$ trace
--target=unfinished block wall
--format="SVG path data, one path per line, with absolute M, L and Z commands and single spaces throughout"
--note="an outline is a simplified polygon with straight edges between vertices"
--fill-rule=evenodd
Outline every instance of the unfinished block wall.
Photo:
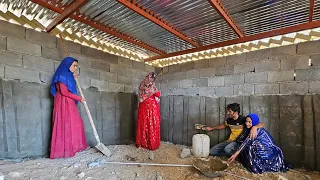
M 49 87 L 53 73 L 65 55 L 59 39 L 46 33 L 39 32 L 6 22 L 0 20 L 0 77 L 1 81 L 0 86 L 1 103 L 0 108 L 1 113 L 0 118 L 0 159 L 5 158 L 13 158 L 33 156 L 47 156 L 51 137 L 51 116 L 53 105 L 53 99 L 49 92 Z M 79 60 L 80 70 L 80 75 L 79 80 L 82 87 L 99 134 L 102 141 L 106 144 L 114 144 L 127 143 L 134 140 L 134 131 L 137 106 L 136 93 L 139 84 L 149 71 L 155 71 L 154 67 L 146 65 L 143 63 L 134 61 L 74 43 L 69 41 L 64 41 L 71 56 Z M 79 109 L 84 120 L 87 138 L 89 145 L 95 145 L 95 140 L 85 112 L 83 107 L 80 102 Z
M 304 43 L 250 52 L 232 56 L 201 60 L 168 66 L 162 69 L 163 73 L 158 80 L 157 86 L 162 90 L 161 107 L 162 122 L 161 127 L 162 139 L 181 144 L 191 145 L 192 136 L 197 133 L 205 133 L 194 130 L 194 124 L 199 123 L 214 126 L 223 123 L 226 116 L 225 108 L 227 104 L 236 102 L 241 104 L 241 113 L 245 115 L 252 113 L 257 113 L 265 124 L 265 128 L 271 132 L 276 142 L 283 150 L 287 161 L 298 167 L 303 166 L 307 168 L 320 170 L 320 121 L 318 112 L 319 107 L 320 79 L 320 41 L 313 41 Z M 211 139 L 211 146 L 225 140 L 228 134 L 227 130 L 221 130 L 208 133 Z

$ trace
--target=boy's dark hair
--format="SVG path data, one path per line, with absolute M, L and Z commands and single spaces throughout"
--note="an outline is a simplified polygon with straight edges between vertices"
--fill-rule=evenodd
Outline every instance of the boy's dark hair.
M 228 104 L 227 106 L 227 110 L 232 110 L 234 112 L 238 112 L 239 115 L 240 113 L 240 104 L 236 103 L 231 103 L 233 104 Z

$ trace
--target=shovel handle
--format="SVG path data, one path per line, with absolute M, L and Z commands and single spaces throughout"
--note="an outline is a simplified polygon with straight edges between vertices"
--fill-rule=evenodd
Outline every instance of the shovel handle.
M 90 112 L 86 101 L 83 101 L 84 106 L 88 117 L 89 119 L 89 121 L 93 130 L 93 132 L 98 144 L 100 143 L 100 139 L 99 137 L 93 121 L 92 117 Z M 75 79 L 76 81 L 76 83 L 79 91 L 82 98 L 83 100 L 84 98 L 84 96 L 80 85 L 77 78 Z

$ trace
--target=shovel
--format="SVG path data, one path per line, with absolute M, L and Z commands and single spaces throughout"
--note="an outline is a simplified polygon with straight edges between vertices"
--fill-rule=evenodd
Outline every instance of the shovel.
M 87 114 L 89 119 L 89 121 L 93 130 L 93 132 L 97 142 L 97 145 L 95 147 L 101 152 L 108 157 L 111 156 L 111 151 L 102 143 L 101 142 L 96 129 L 90 112 L 86 101 L 83 102 L 83 103 Z M 81 89 L 80 85 L 77 78 L 76 80 L 75 78 L 76 82 L 76 83 L 82 98 L 84 99 L 84 96 Z

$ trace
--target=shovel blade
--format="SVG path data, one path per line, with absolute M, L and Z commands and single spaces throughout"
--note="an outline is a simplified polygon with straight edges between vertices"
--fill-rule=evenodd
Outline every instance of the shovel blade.
M 111 152 L 104 144 L 100 142 L 101 143 L 98 143 L 95 147 L 101 152 L 108 157 L 110 157 L 112 153 Z

